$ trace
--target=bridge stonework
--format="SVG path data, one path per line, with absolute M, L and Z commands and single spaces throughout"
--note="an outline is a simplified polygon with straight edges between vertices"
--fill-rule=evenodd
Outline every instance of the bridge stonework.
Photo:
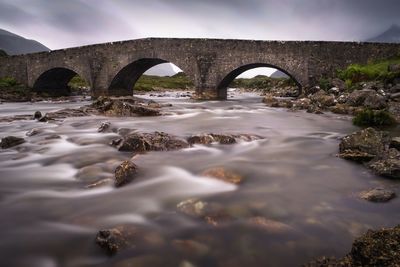
M 242 40 L 152 38 L 127 41 L 100 44 L 52 51 L 0 58 L 0 77 L 14 77 L 20 82 L 36 90 L 66 90 L 68 82 L 74 75 L 78 74 L 88 82 L 93 96 L 108 95 L 132 95 L 135 82 L 146 70 L 160 63 L 170 62 L 182 69 L 195 86 L 196 94 L 199 98 L 212 99 L 225 99 L 227 86 L 238 75 L 244 71 L 257 67 L 274 67 L 290 75 L 298 84 L 302 88 L 315 85 L 322 76 L 332 76 L 337 69 L 345 67 L 350 64 L 357 63 L 363 64 L 373 60 L 384 59 L 400 55 L 400 44 L 361 43 L 351 42 L 289 41 L 264 41 Z

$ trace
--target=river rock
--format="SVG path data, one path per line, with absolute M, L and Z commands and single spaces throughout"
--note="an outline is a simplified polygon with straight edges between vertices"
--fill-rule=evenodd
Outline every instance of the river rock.
M 319 90 L 317 93 L 313 94 L 310 98 L 312 102 L 317 104 L 320 107 L 328 107 L 333 106 L 336 104 L 335 97 L 332 95 L 328 94 L 324 91 L 323 90 Z
M 339 91 L 342 92 L 346 89 L 345 81 L 342 80 L 338 78 L 333 78 L 335 79 L 332 79 L 330 83 L 333 87 L 338 88 Z
M 137 170 L 138 168 L 133 162 L 129 161 L 125 161 L 119 165 L 115 170 L 115 187 L 119 187 L 128 183 L 135 179 L 137 175 Z
M 356 90 L 351 93 L 348 97 L 346 104 L 357 107 L 360 106 L 364 106 L 364 103 L 367 98 L 369 99 L 368 102 L 369 103 L 374 103 L 375 99 L 375 98 L 379 98 L 379 100 L 376 100 L 376 102 L 380 102 L 380 97 L 382 97 L 378 95 L 375 90 L 369 89 L 364 89 L 362 90 Z
M 181 254 L 186 255 L 190 257 L 196 256 L 198 257 L 202 257 L 209 253 L 211 249 L 206 245 L 197 241 L 188 239 L 186 240 L 177 239 L 172 241 L 172 245 L 174 249 L 178 251 L 180 255 Z
M 340 157 L 358 162 L 364 162 L 372 160 L 375 156 L 382 155 L 389 145 L 390 139 L 387 134 L 388 133 L 377 131 L 370 127 L 354 133 L 344 137 L 339 145 Z
M 394 191 L 382 188 L 375 188 L 370 190 L 361 192 L 359 195 L 360 198 L 373 202 L 387 202 L 396 197 L 396 195 Z
M 177 209 L 184 214 L 195 218 L 200 219 L 212 226 L 218 226 L 224 224 L 233 220 L 232 216 L 227 213 L 222 206 L 215 203 L 210 203 L 197 199 L 189 199 L 179 203 L 177 206 Z
M 217 179 L 226 182 L 234 184 L 239 184 L 243 182 L 244 177 L 223 167 L 215 167 L 204 171 L 201 175 Z
M 106 122 L 102 122 L 99 128 L 98 127 L 98 132 L 102 133 L 106 132 L 110 130 L 111 123 L 107 121 Z
M 24 138 L 17 137 L 13 136 L 9 136 L 2 138 L 0 143 L 0 147 L 3 149 L 7 149 L 21 144 L 25 143 L 25 142 Z
M 208 145 L 213 143 L 217 143 L 225 145 L 238 143 L 236 142 L 241 141 L 249 142 L 251 141 L 263 139 L 263 137 L 261 136 L 249 134 L 218 134 L 210 133 L 208 134 L 201 134 L 193 135 L 187 139 L 188 143 L 191 145 L 197 144 Z
M 400 137 L 392 137 L 390 144 L 390 147 L 393 148 L 394 148 L 400 151 Z
M 363 106 L 368 108 L 375 109 L 383 109 L 387 107 L 386 98 L 383 96 L 376 94 L 371 94 L 366 97 L 364 101 Z
M 142 227 L 131 225 L 122 225 L 113 228 L 100 230 L 97 235 L 95 241 L 99 246 L 106 250 L 109 255 L 113 255 L 120 251 L 124 249 L 135 249 L 139 247 L 144 248 L 152 248 L 159 247 L 164 245 L 164 241 L 162 237 L 158 233 Z
M 41 118 L 42 117 L 42 113 L 40 111 L 36 111 L 33 116 L 34 117 L 32 118 L 37 120 Z
M 146 106 L 137 99 L 133 98 L 118 98 L 100 97 L 89 106 L 94 108 L 102 114 L 109 116 L 157 116 L 162 115 L 158 109 L 154 109 Z
M 395 226 L 397 227 L 391 228 L 378 230 L 376 231 L 368 230 L 367 233 L 362 236 L 354 241 L 351 251 L 349 255 L 352 260 L 352 266 L 399 266 L 400 260 L 400 226 Z
M 26 136 L 33 136 L 38 134 L 41 133 L 41 130 L 36 128 L 34 128 L 30 130 L 26 133 Z
M 148 151 L 165 151 L 176 150 L 186 148 L 190 145 L 184 140 L 174 136 L 168 134 L 163 132 L 155 132 L 153 133 L 136 133 L 128 135 L 124 138 L 118 142 L 113 142 L 117 147 L 119 151 L 128 151 L 132 152 L 141 153 Z
M 398 158 L 385 158 L 387 159 L 382 159 L 374 161 L 368 164 L 367 167 L 371 169 L 375 174 L 383 176 L 388 178 L 399 179 L 400 179 L 400 159 Z

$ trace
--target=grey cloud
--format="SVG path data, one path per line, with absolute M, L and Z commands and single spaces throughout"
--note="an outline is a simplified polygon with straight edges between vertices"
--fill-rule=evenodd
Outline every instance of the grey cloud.
M 400 24 L 400 1 L 396 0 L 275 0 L 129 0 L 67 0 L 0 0 L 0 27 L 10 28 L 47 44 L 52 48 L 126 39 L 152 36 L 233 38 L 256 39 L 268 39 L 357 40 L 369 38 L 395 23 Z

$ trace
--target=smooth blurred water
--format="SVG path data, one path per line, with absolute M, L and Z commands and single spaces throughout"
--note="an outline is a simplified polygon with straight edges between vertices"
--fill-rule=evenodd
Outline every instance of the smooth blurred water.
M 16 148 L 0 151 L 0 266 L 143 266 L 143 257 L 175 257 L 177 262 L 188 260 L 197 266 L 298 266 L 317 256 L 342 256 L 350 249 L 353 239 L 368 229 L 397 225 L 400 219 L 398 198 L 386 204 L 376 204 L 359 200 L 356 196 L 358 192 L 377 186 L 393 187 L 398 193 L 399 183 L 372 175 L 362 166 L 337 158 L 339 138 L 356 130 L 349 117 L 330 114 L 319 115 L 269 108 L 261 103 L 261 98 L 252 94 L 240 94 L 227 101 L 194 102 L 188 99 L 158 98 L 154 100 L 174 104 L 164 110 L 167 115 L 159 117 L 109 118 L 97 116 L 70 118 L 61 123 L 41 123 L 33 121 L 18 121 L 0 124 L 0 135 L 24 136 L 28 142 Z M 119 136 L 115 133 L 98 133 L 97 129 L 103 121 L 110 121 L 112 127 L 121 131 L 125 128 L 142 132 L 162 131 L 182 137 L 200 133 L 248 133 L 263 136 L 263 140 L 231 145 L 195 146 L 184 150 L 169 152 L 153 152 L 136 156 L 133 161 L 141 168 L 140 177 L 130 184 L 118 189 L 108 185 L 88 190 L 87 185 L 105 178 L 112 178 L 115 167 L 122 161 L 132 157 L 131 153 L 119 152 L 108 144 L 111 140 Z M 161 233 L 167 243 L 175 239 L 196 240 L 209 247 L 208 253 L 199 258 L 187 259 L 187 255 L 179 255 L 168 245 L 161 249 L 145 250 L 129 251 L 110 258 L 95 244 L 94 239 L 98 230 L 120 224 L 145 225 Z M 176 212 L 176 204 L 191 197 L 198 197 L 206 201 L 218 203 L 238 219 L 222 227 L 214 227 Z M 36 110 L 47 111 L 79 106 L 85 103 L 5 103 L 0 106 L 0 115 L 31 114 Z M 236 186 L 201 176 L 202 171 L 220 165 L 245 177 L 243 184 Z M 279 234 L 261 230 L 245 223 L 248 217 L 259 216 L 286 224 L 290 230 Z M 27 138 L 24 133 L 36 127 L 42 131 L 37 135 Z M 45 140 L 52 134 L 60 135 L 61 139 Z M 159 266 L 170 266 L 166 263 Z

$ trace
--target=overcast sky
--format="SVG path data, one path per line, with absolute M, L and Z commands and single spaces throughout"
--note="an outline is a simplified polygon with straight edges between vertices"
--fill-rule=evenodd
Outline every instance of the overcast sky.
M 400 0 L 255 0 L 0 0 L 0 27 L 28 38 L 37 40 L 53 49 L 103 42 L 148 37 L 195 37 L 218 38 L 300 40 L 362 40 L 380 33 L 394 23 L 400 24 Z

